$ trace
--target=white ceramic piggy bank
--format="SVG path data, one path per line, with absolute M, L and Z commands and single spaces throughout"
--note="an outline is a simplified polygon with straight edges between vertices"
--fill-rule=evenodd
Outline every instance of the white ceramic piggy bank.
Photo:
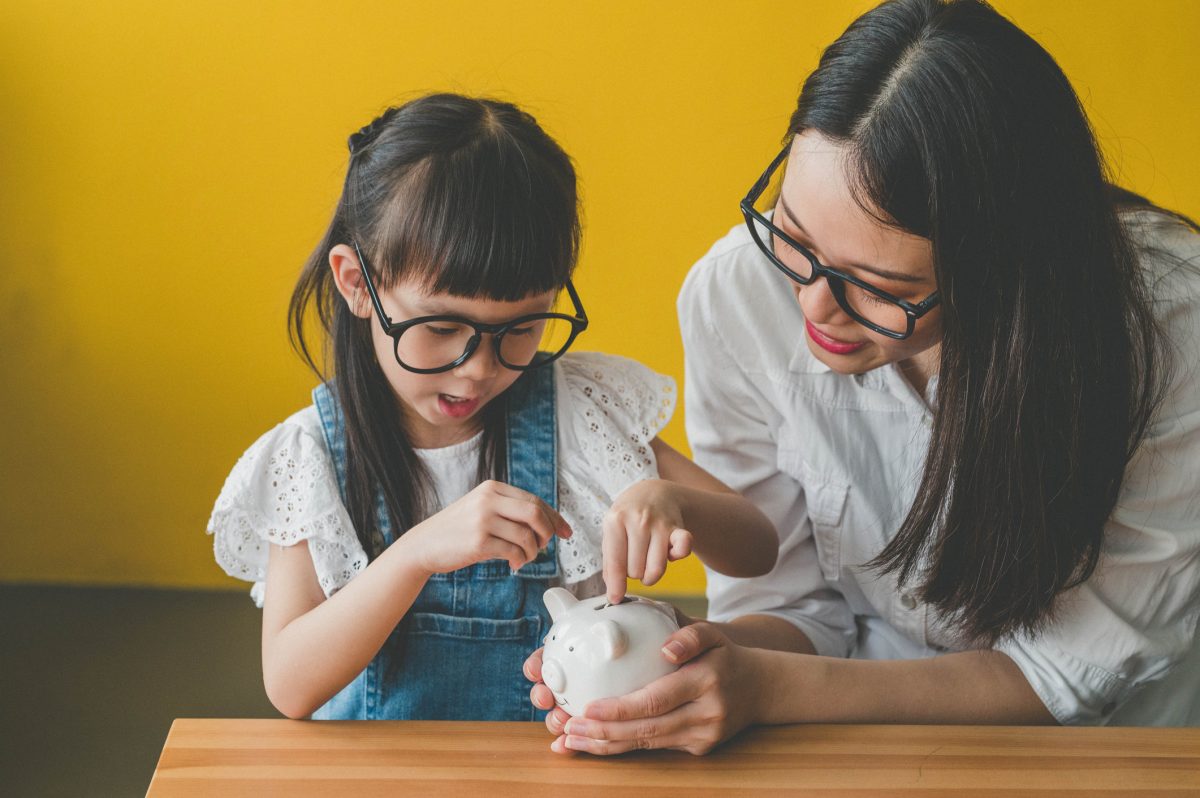
M 580 714 L 589 701 L 625 695 L 676 669 L 662 654 L 661 649 L 667 638 L 679 628 L 671 605 L 636 596 L 627 596 L 621 604 L 611 605 L 603 595 L 580 601 L 564 588 L 550 588 L 544 595 L 544 602 L 554 623 L 544 641 L 542 679 L 554 694 L 557 704 L 570 714 Z

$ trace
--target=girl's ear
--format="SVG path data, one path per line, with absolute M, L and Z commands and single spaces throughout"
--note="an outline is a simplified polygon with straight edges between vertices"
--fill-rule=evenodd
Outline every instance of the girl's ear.
M 331 249 L 328 258 L 334 281 L 338 290 L 352 313 L 359 318 L 369 318 L 373 311 L 356 252 L 353 248 L 345 244 L 338 244 Z

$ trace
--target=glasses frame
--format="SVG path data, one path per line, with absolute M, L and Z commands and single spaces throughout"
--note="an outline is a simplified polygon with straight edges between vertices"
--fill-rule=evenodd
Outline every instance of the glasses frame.
M 449 371 L 465 363 L 476 351 L 483 334 L 490 334 L 498 362 L 506 368 L 516 371 L 528 371 L 551 363 L 567 351 L 581 333 L 587 329 L 589 322 L 576 289 L 568 278 L 565 286 L 574 307 L 576 316 L 553 312 L 528 314 L 500 324 L 481 323 L 459 316 L 446 314 L 423 316 L 396 323 L 385 312 L 370 274 L 368 265 L 357 243 L 353 243 L 363 277 L 376 314 L 385 334 L 393 339 L 393 353 L 398 364 L 408 371 L 420 374 L 433 374 Z M 452 322 L 473 328 L 473 333 L 460 357 L 445 366 L 427 369 L 410 366 L 401 359 L 398 350 L 400 339 L 404 332 L 416 325 L 435 321 Z M 544 319 L 548 320 L 559 319 L 571 324 L 571 334 L 566 343 L 557 353 L 541 357 L 536 356 L 545 352 L 539 351 L 530 363 L 522 366 L 512 364 L 505 360 L 501 352 L 501 341 L 504 335 L 516 326 Z
M 882 335 L 898 340 L 906 339 L 912 335 L 917 321 L 940 303 L 940 297 L 936 291 L 920 302 L 914 303 L 895 296 L 854 276 L 823 265 L 812 252 L 782 231 L 754 207 L 769 184 L 772 176 L 790 152 L 790 143 L 779 153 L 741 201 L 740 206 L 745 222 L 754 240 L 775 267 L 796 283 L 807 286 L 815 282 L 818 277 L 825 277 L 831 292 L 841 308 L 858 323 Z M 905 311 L 907 325 L 903 333 L 883 327 L 863 317 L 852 308 L 845 297 L 845 285 L 848 282 Z M 775 253 L 772 245 L 762 240 L 755 223 L 757 221 L 805 257 L 812 267 L 812 274 L 806 278 L 793 271 Z

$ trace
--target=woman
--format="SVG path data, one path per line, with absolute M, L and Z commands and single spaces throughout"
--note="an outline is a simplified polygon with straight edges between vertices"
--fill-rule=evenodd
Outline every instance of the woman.
M 1049 54 L 981 1 L 900 0 L 869 11 L 828 48 L 802 90 L 782 151 L 742 202 L 747 223 L 719 241 L 689 274 L 678 303 L 687 356 L 687 430 L 698 463 L 758 503 L 782 536 L 778 566 L 768 576 L 737 581 L 709 573 L 710 623 L 689 624 L 670 640 L 663 653 L 684 667 L 631 696 L 596 703 L 570 722 L 559 709 L 546 718 L 558 750 L 616 753 L 638 747 L 673 747 L 701 754 L 751 723 L 815 722 L 1200 724 L 1200 652 L 1195 641 L 1200 589 L 1200 286 L 1200 239 L 1193 223 L 1108 184 L 1077 96 Z M 532 700 L 549 707 L 547 689 L 538 684 Z

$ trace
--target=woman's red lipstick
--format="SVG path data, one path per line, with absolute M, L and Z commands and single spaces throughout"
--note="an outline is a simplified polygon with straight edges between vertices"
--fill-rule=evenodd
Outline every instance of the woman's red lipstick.
M 806 319 L 806 328 L 810 337 L 818 346 L 834 354 L 845 355 L 855 352 L 867 345 L 866 341 L 851 343 L 840 341 L 822 333 L 813 326 L 811 322 Z

